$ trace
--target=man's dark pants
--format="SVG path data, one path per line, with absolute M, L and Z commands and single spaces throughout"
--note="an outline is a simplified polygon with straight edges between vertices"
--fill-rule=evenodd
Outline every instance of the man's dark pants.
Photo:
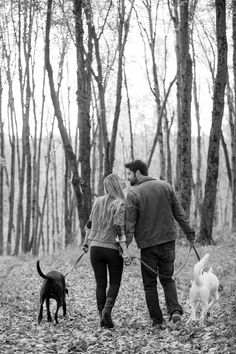
M 172 241 L 165 243 L 146 248 L 141 249 L 141 260 L 154 270 L 159 274 L 159 279 L 164 291 L 165 298 L 167 309 L 168 314 L 171 316 L 174 311 L 178 310 L 182 315 L 183 311 L 182 308 L 178 302 L 175 282 L 172 277 L 174 272 L 175 250 L 175 241 Z M 152 320 L 156 323 L 163 323 L 163 316 L 162 312 L 160 308 L 157 289 L 157 276 L 154 272 L 149 269 L 141 262 L 141 271 L 142 275 L 146 301 L 150 316 Z

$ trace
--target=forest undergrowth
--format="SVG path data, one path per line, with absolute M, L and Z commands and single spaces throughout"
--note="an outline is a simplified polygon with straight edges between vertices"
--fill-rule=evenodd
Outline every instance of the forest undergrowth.
M 210 317 L 206 319 L 204 327 L 200 328 L 197 322 L 191 328 L 185 324 L 190 313 L 188 298 L 194 265 L 197 261 L 196 256 L 192 250 L 186 264 L 176 278 L 176 282 L 179 300 L 185 310 L 181 323 L 177 325 L 173 325 L 168 321 L 162 289 L 158 282 L 158 288 L 161 304 L 167 324 L 167 329 L 161 332 L 152 328 L 146 308 L 140 270 L 140 265 L 138 260 L 133 261 L 132 265 L 124 268 L 122 283 L 117 301 L 113 311 L 113 318 L 116 326 L 113 330 L 100 329 L 95 300 L 95 286 L 94 277 L 88 255 L 84 256 L 76 268 L 71 271 L 66 278 L 67 287 L 69 292 L 67 299 L 68 315 L 63 319 L 62 309 L 59 310 L 58 325 L 46 322 L 46 310 L 41 324 L 37 325 L 37 319 L 39 307 L 39 292 L 43 280 L 36 271 L 36 259 L 30 256 L 9 257 L 5 256 L 0 257 L 0 353 L 138 353 L 182 353 L 219 353 L 223 354 L 236 352 L 236 285 L 235 242 L 236 236 L 222 230 L 215 235 L 216 246 L 209 246 L 205 247 L 197 245 L 197 249 L 201 256 L 208 252 L 210 253 L 209 266 L 213 267 L 214 273 L 218 276 L 221 286 L 219 302 L 214 306 Z M 41 267 L 44 272 L 55 269 L 65 274 L 70 270 L 81 251 L 79 246 L 50 256 L 40 257 Z M 180 268 L 187 256 L 188 246 L 178 243 L 176 255 L 176 271 Z M 52 313 L 55 311 L 55 303 L 52 299 L 51 304 Z M 133 247 L 133 253 L 138 251 Z

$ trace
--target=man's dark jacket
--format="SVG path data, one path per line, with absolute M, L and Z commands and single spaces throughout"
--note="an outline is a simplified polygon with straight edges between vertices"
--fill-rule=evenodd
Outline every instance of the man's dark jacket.
M 171 185 L 167 182 L 149 177 L 142 176 L 140 181 L 134 186 L 130 190 L 127 196 L 126 204 L 125 227 L 125 231 L 127 240 L 127 244 L 131 243 L 134 235 L 138 248 L 144 248 L 168 242 L 176 239 L 177 235 L 176 222 L 177 221 L 187 236 L 194 232 L 190 225 L 183 209 L 178 201 Z

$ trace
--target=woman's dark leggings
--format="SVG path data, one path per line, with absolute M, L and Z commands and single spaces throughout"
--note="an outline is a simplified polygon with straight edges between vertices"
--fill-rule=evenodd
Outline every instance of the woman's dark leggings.
M 99 312 L 103 309 L 106 302 L 106 298 L 111 298 L 116 299 L 119 291 L 122 276 L 123 268 L 123 258 L 119 255 L 119 251 L 117 250 L 95 246 L 91 246 L 90 253 L 90 258 L 92 266 L 94 271 L 96 283 L 96 293 L 97 305 Z M 106 294 L 107 284 L 107 268 L 109 273 L 109 288 Z

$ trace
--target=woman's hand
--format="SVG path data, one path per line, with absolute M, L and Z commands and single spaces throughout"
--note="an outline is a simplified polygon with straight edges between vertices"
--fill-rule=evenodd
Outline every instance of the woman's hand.
M 128 266 L 130 265 L 132 260 L 130 255 L 128 251 L 127 250 L 123 250 L 122 255 L 122 256 L 124 260 L 125 265 Z
M 85 253 L 87 253 L 89 249 L 89 247 L 87 243 L 84 243 L 82 246 L 82 251 Z

